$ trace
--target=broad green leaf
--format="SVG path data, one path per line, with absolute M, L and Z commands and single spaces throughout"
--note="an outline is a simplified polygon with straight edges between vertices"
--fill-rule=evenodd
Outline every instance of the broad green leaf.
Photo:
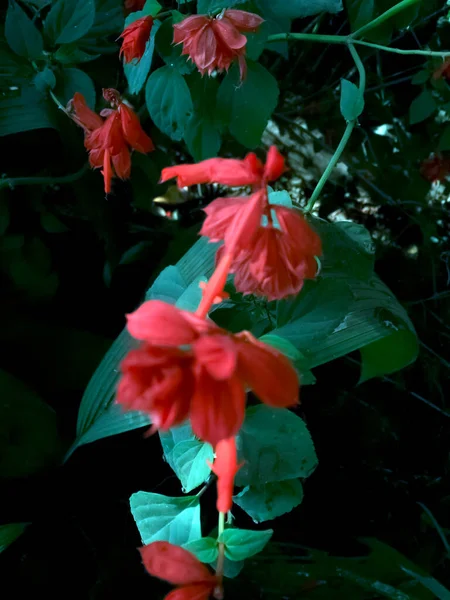
M 277 105 L 279 92 L 277 81 L 269 71 L 259 64 L 248 60 L 248 70 L 246 80 L 241 84 L 238 66 L 233 65 L 223 80 L 219 88 L 217 108 L 219 116 L 223 122 L 227 123 L 230 131 L 237 141 L 249 148 L 253 148 L 261 142 L 261 138 L 269 119 Z
M 100 53 L 110 51 L 117 52 L 117 43 L 104 42 L 109 36 L 113 36 L 117 37 L 124 30 L 124 19 L 123 2 L 120 0 L 96 0 L 95 5 L 95 17 L 94 22 L 87 35 L 82 38 L 79 43 L 84 48 L 88 48 L 95 53 L 97 51 Z
M 431 92 L 427 89 L 424 89 L 413 101 L 410 106 L 409 113 L 409 120 L 411 125 L 419 123 L 425 120 L 434 114 L 437 109 L 437 104 Z
M 446 588 L 434 578 L 430 576 L 424 576 L 402 566 L 402 570 L 413 579 L 419 582 L 426 588 L 432 592 L 434 596 L 440 600 L 450 600 L 450 591 Z
M 223 568 L 223 573 L 226 578 L 232 579 L 238 576 L 244 567 L 246 562 L 242 561 L 234 561 L 225 556 Z M 217 569 L 217 560 L 211 562 L 210 565 L 215 572 Z
M 417 355 L 418 351 L 418 341 L 416 335 L 410 329 L 402 328 L 389 319 L 389 314 L 384 324 L 387 328 L 392 327 L 392 334 L 361 348 L 361 356 L 362 366 L 360 379 L 360 383 L 368 380 L 374 377 L 386 375 L 402 369 L 413 361 Z
M 100 56 L 100 54 L 93 54 L 86 52 L 80 48 L 76 42 L 72 44 L 65 44 L 59 47 L 54 56 L 55 59 L 62 64 L 74 64 L 88 62 L 94 60 Z
M 292 510 L 302 502 L 303 498 L 303 489 L 299 479 L 292 479 L 283 481 L 270 483 L 260 486 L 246 486 L 240 493 L 233 497 L 233 501 L 241 508 L 257 523 L 274 519 Z
M 341 79 L 341 87 L 340 108 L 342 116 L 348 121 L 355 121 L 360 116 L 364 109 L 364 96 L 360 89 L 353 83 L 345 79 Z
M 88 106 L 93 109 L 95 108 L 95 87 L 91 78 L 82 70 L 75 68 L 63 68 L 61 75 L 58 79 L 55 91 L 62 104 L 65 105 L 71 100 L 76 92 L 82 93 Z
M 155 44 L 156 50 L 166 64 L 182 74 L 187 74 L 192 72 L 195 67 L 193 63 L 187 60 L 187 57 L 181 55 L 182 49 L 182 45 L 173 45 L 173 26 L 176 21 L 174 17 L 164 20 L 155 38 Z
M 444 129 L 440 137 L 438 146 L 438 150 L 442 151 L 446 151 L 450 150 L 450 127 L 448 124 Z
M 43 69 L 45 70 L 38 72 L 34 78 L 33 83 L 40 93 L 45 94 L 49 89 L 53 89 L 56 84 L 56 78 L 53 72 L 50 68 L 46 67 Z
M 268 35 L 289 32 L 291 29 L 291 19 L 288 17 L 280 14 L 278 10 L 274 9 L 273 4 L 273 0 L 255 0 L 258 11 L 265 20 L 265 24 Z M 277 42 L 268 44 L 266 48 L 269 50 L 279 53 L 283 58 L 288 59 L 289 52 L 288 49 L 288 42 Z
M 213 462 L 214 453 L 211 445 L 196 439 L 181 442 L 175 445 L 172 457 L 175 473 L 182 483 L 183 492 L 188 493 L 202 484 L 207 479 L 210 474 L 210 468 L 206 461 Z
M 0 525 L 0 553 L 2 552 L 17 539 L 24 531 L 29 523 L 11 523 L 4 525 Z
M 246 461 L 236 475 L 236 485 L 241 486 L 254 485 L 258 486 L 268 483 L 301 477 L 306 478 L 313 472 L 317 465 L 317 458 L 311 437 L 302 419 L 286 409 L 273 409 L 263 405 L 258 405 L 247 409 L 244 423 L 237 437 L 237 443 L 240 459 Z
M 135 60 L 129 63 L 124 63 L 124 72 L 127 79 L 130 94 L 136 94 L 140 92 L 144 85 L 150 72 L 151 68 L 154 51 L 155 41 L 155 36 L 160 26 L 160 21 L 156 20 L 153 25 L 149 39 L 146 44 L 145 50 L 143 55 L 139 61 Z M 130 23 L 127 18 L 126 25 Z
M 271 5 L 274 11 L 278 12 L 283 17 L 287 17 L 293 19 L 306 17 L 325 12 L 336 13 L 342 10 L 342 0 L 289 0 L 288 2 L 285 0 L 272 0 Z
M 308 362 L 306 358 L 292 343 L 285 339 L 271 333 L 260 336 L 259 340 L 275 348 L 287 356 L 292 362 L 298 373 L 302 385 L 309 385 L 315 383 L 316 379 L 307 366 Z
M 218 155 L 222 141 L 220 133 L 213 119 L 209 116 L 203 117 L 200 113 L 194 112 L 187 123 L 184 136 L 189 152 L 193 156 L 195 163 Z
M 238 7 L 239 4 L 242 4 L 248 0 L 198 0 L 197 9 L 198 14 L 204 14 L 213 13 L 222 10 L 222 9 Z
M 145 299 L 148 300 L 161 300 L 168 303 L 175 304 L 176 302 L 185 291 L 187 287 L 187 284 L 180 271 L 177 266 L 168 266 L 158 276 L 147 292 Z
M 431 77 L 432 73 L 429 71 L 425 69 L 422 70 L 418 72 L 412 77 L 411 82 L 414 85 L 422 85 L 428 82 Z
M 179 426 L 171 428 L 167 431 L 158 431 L 159 434 L 165 458 L 173 470 L 175 470 L 173 458 L 173 450 L 176 444 L 195 439 L 190 423 L 187 421 Z
M 0 40 L 0 82 L 5 91 L 8 86 L 16 87 L 25 82 L 29 85 L 29 79 L 33 77 L 34 71 L 30 63 L 27 59 L 21 57 L 14 52 L 5 41 Z
M 152 119 L 158 128 L 172 139 L 178 141 L 182 139 L 184 131 L 193 110 L 191 96 L 189 89 L 182 75 L 176 70 L 168 65 L 153 72 L 148 79 L 146 87 L 146 102 L 149 113 Z
M 183 545 L 183 549 L 184 548 L 194 554 L 198 559 L 200 561 L 204 563 L 212 563 L 217 559 L 218 555 L 218 543 L 216 539 L 210 537 L 206 537 L 188 543 Z
M 156 0 L 146 0 L 143 10 L 144 13 L 153 17 L 156 17 L 162 8 L 161 4 Z
M 61 444 L 58 432 L 55 413 L 36 393 L 20 380 L 8 373 L 0 370 L 0 396 L 2 400 L 0 404 L 0 477 L 22 477 L 36 472 L 55 463 L 59 458 Z
M 95 15 L 95 4 L 94 0 L 84 0 L 80 3 L 79 0 L 57 0 L 57 2 L 53 5 L 44 22 L 44 33 L 52 44 L 64 44 L 73 42 L 81 38 L 88 33 L 94 23 Z
M 345 4 L 346 8 L 352 31 L 355 31 L 371 21 L 375 16 L 375 0 L 345 0 Z
M 273 530 L 256 531 L 233 528 L 225 530 L 218 541 L 225 543 L 225 556 L 231 560 L 236 561 L 241 561 L 262 551 L 265 546 L 269 541 L 273 533 Z
M 15 0 L 10 0 L 6 15 L 5 26 L 5 36 L 8 43 L 12 50 L 17 54 L 21 56 L 32 60 L 37 59 L 42 57 L 43 47 L 43 40 L 40 32 L 32 21 L 25 12 Z
M 278 191 L 274 191 L 269 187 L 269 193 L 268 198 L 270 204 L 279 205 L 291 208 L 293 207 L 292 201 L 289 194 L 286 190 Z
M 246 57 L 253 61 L 257 61 L 260 57 L 266 47 L 266 43 L 269 36 L 271 32 L 270 24 L 265 20 L 258 28 L 257 32 L 249 33 L 245 34 L 247 38 L 246 51 Z
M 202 290 L 199 283 L 204 283 L 208 280 L 204 276 L 200 276 L 193 281 L 183 292 L 177 300 L 175 304 L 178 308 L 192 312 L 195 312 L 199 305 L 202 297 Z
M 155 541 L 166 541 L 180 546 L 201 538 L 200 513 L 199 499 L 195 496 L 189 497 L 168 497 L 158 494 L 140 491 L 130 496 L 130 509 L 140 534 L 142 542 L 145 546 Z
M 8 135 L 36 129 L 51 128 L 56 128 L 56 123 L 52 108 L 46 100 L 36 89 L 34 85 L 22 86 L 17 94 L 0 98 L 0 136 Z

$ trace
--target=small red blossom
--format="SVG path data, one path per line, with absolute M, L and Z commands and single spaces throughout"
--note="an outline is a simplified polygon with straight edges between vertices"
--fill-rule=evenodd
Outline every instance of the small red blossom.
M 131 163 L 130 148 L 142 153 L 146 153 L 155 150 L 152 141 L 143 130 L 140 124 L 139 119 L 132 109 L 122 101 L 117 91 L 112 89 L 105 89 L 103 93 L 105 99 L 111 103 L 114 108 L 110 109 L 103 109 L 99 116 L 88 107 L 82 94 L 76 93 L 68 105 L 68 109 L 72 114 L 73 120 L 85 130 L 85 146 L 89 153 L 89 161 L 92 168 L 103 168 L 103 174 L 106 194 L 111 192 L 111 180 L 114 175 L 122 179 L 126 179 L 130 177 Z
M 450 57 L 448 57 L 439 68 L 434 71 L 433 75 L 433 79 L 439 79 L 441 78 L 450 79 Z
M 299 384 L 296 372 L 289 360 L 275 349 L 255 339 L 248 333 L 230 334 L 210 321 L 160 301 L 147 301 L 132 314 L 128 315 L 128 330 L 133 337 L 143 342 L 140 348 L 131 351 L 121 364 L 122 377 L 117 390 L 116 402 L 128 410 L 144 411 L 151 415 L 154 429 L 166 430 L 183 422 L 189 415 L 194 433 L 200 438 L 215 446 L 220 440 L 232 437 L 239 431 L 245 416 L 246 391 L 249 387 L 262 402 L 274 407 L 287 407 L 298 403 Z
M 255 14 L 239 10 L 229 9 L 222 12 L 214 18 L 204 15 L 193 15 L 174 25 L 174 44 L 183 44 L 182 55 L 188 55 L 203 76 L 206 72 L 210 75 L 215 70 L 228 70 L 230 66 L 236 59 L 239 63 L 241 80 L 245 80 L 246 72 L 246 63 L 245 58 L 247 39 L 243 33 L 256 31 L 263 21 L 261 17 Z
M 157 541 L 140 548 L 141 557 L 145 568 L 150 575 L 163 579 L 172 584 L 179 586 L 165 597 L 165 600 L 207 600 L 219 584 L 218 577 L 212 574 L 206 566 L 202 563 L 189 551 L 165 541 Z
M 132 12 L 143 10 L 146 0 L 126 0 L 124 4 L 125 13 L 128 14 Z
M 420 166 L 420 173 L 424 179 L 432 183 L 436 182 L 440 182 L 446 179 L 446 178 L 450 173 L 450 159 L 437 155 L 432 155 L 431 157 L 423 161 Z
M 129 63 L 136 59 L 138 63 L 143 55 L 150 35 L 153 24 L 153 18 L 150 16 L 144 16 L 128 25 L 124 30 L 119 37 L 123 40 L 119 55 L 120 56 L 124 55 L 125 63 Z
M 216 445 L 215 452 L 216 457 L 212 465 L 208 462 L 211 469 L 218 478 L 217 483 L 217 511 L 225 513 L 231 510 L 233 502 L 233 492 L 235 475 L 243 464 L 237 464 L 237 453 L 235 437 L 222 440 Z

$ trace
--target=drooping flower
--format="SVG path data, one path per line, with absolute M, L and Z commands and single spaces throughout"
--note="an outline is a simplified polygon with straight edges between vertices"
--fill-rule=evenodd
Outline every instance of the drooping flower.
M 143 130 L 137 116 L 131 108 L 121 100 L 119 93 L 113 89 L 104 89 L 103 94 L 105 99 L 110 102 L 113 108 L 102 110 L 99 116 L 87 106 L 83 95 L 77 92 L 69 103 L 68 108 L 74 121 L 85 130 L 85 146 L 89 153 L 89 161 L 92 168 L 103 168 L 103 173 L 106 194 L 111 192 L 111 180 L 114 175 L 122 179 L 126 179 L 130 177 L 131 163 L 130 148 L 142 153 L 146 153 L 155 150 L 152 141 Z
M 218 577 L 212 574 L 206 566 L 202 563 L 191 553 L 183 548 L 164 541 L 157 541 L 140 548 L 141 558 L 145 568 L 150 575 L 164 580 L 178 587 L 166 596 L 164 600 L 207 600 L 214 591 L 220 585 Z
M 439 68 L 434 71 L 433 75 L 433 79 L 439 79 L 441 78 L 450 79 L 450 58 L 447 58 Z
M 208 463 L 211 469 L 217 477 L 217 511 L 225 513 L 231 510 L 235 475 L 242 465 L 237 463 L 237 458 L 236 439 L 234 437 L 222 440 L 216 445 L 215 452 L 216 457 L 213 464 Z
M 142 58 L 150 35 L 153 24 L 153 18 L 150 16 L 145 16 L 129 24 L 124 30 L 119 37 L 123 39 L 119 55 L 120 56 L 124 55 L 125 64 L 137 59 L 137 63 Z
M 121 365 L 122 376 L 117 391 L 116 402 L 128 410 L 138 410 L 150 413 L 154 429 L 166 430 L 183 422 L 189 415 L 194 433 L 200 438 L 215 446 L 221 440 L 234 436 L 239 430 L 244 419 L 247 388 L 251 389 L 262 402 L 274 407 L 287 407 L 298 403 L 299 384 L 296 372 L 288 359 L 275 349 L 255 339 L 248 333 L 230 334 L 210 321 L 160 301 L 147 301 L 132 314 L 128 315 L 128 330 L 133 337 L 143 342 L 140 348 L 130 352 Z
M 224 241 L 217 257 L 230 255 L 230 270 L 235 274 L 234 282 L 237 290 L 244 293 L 262 295 L 272 300 L 281 298 L 300 292 L 305 279 L 315 277 L 317 270 L 315 258 L 322 252 L 320 239 L 297 210 L 269 204 L 267 184 L 279 178 L 285 170 L 284 158 L 273 145 L 268 152 L 265 165 L 251 152 L 244 160 L 224 159 L 210 159 L 197 164 L 168 167 L 162 171 L 162 182 L 176 176 L 179 187 L 196 183 L 217 183 L 236 186 L 251 185 L 253 192 L 249 197 L 217 198 L 204 209 L 207 215 L 200 233 L 214 242 Z
M 215 70 L 228 70 L 230 66 L 236 59 L 239 63 L 241 80 L 245 79 L 246 73 L 246 63 L 245 58 L 247 39 L 243 33 L 256 31 L 263 21 L 259 15 L 239 10 L 227 9 L 215 17 L 211 17 L 204 15 L 193 15 L 174 25 L 174 44 L 183 44 L 182 54 L 187 55 L 195 64 L 202 75 L 206 73 L 210 75 Z
M 450 173 L 450 159 L 441 157 L 443 156 L 433 154 L 432 156 L 422 162 L 420 166 L 420 173 L 424 179 L 432 183 L 436 182 L 440 182 L 446 179 L 446 178 Z
M 132 12 L 143 10 L 146 0 L 125 0 L 124 7 L 126 15 Z

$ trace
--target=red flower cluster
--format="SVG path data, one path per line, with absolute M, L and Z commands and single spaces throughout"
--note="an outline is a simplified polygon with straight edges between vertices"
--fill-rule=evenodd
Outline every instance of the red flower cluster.
M 73 120 L 85 130 L 85 146 L 89 153 L 89 160 L 92 168 L 103 168 L 103 173 L 106 194 L 111 192 L 111 180 L 115 173 L 120 179 L 126 179 L 130 177 L 131 163 L 130 148 L 142 153 L 146 153 L 155 150 L 152 141 L 143 130 L 140 124 L 139 119 L 132 109 L 122 101 L 117 91 L 113 89 L 104 89 L 103 94 L 104 98 L 112 104 L 113 108 L 104 110 L 98 115 L 88 107 L 82 94 L 76 93 L 68 105 L 68 109 L 72 114 Z
M 265 404 L 276 407 L 287 407 L 298 403 L 299 384 L 296 372 L 288 359 L 277 350 L 257 340 L 245 331 L 236 335 L 230 334 L 213 323 L 192 313 L 180 310 L 171 305 L 156 300 L 146 302 L 128 317 L 128 330 L 133 337 L 144 342 L 140 348 L 131 351 L 121 364 L 122 377 L 117 390 L 116 402 L 126 409 L 146 412 L 151 415 L 154 429 L 166 430 L 184 421 L 190 416 L 193 431 L 200 438 L 215 446 L 222 440 L 234 436 L 239 430 L 244 420 L 247 388 L 251 389 Z
M 450 173 L 450 159 L 446 158 L 436 155 L 432 155 L 431 157 L 425 160 L 421 164 L 420 169 L 420 173 L 424 179 L 432 183 L 437 182 L 443 181 Z
M 206 566 L 199 561 L 191 552 L 165 541 L 157 541 L 141 548 L 140 553 L 145 568 L 150 575 L 163 579 L 178 587 L 166 596 L 164 600 L 207 600 L 220 584 L 219 578 L 211 573 Z
M 273 145 L 269 150 L 265 166 L 252 152 L 242 160 L 228 159 L 210 159 L 197 164 L 174 166 L 163 169 L 161 182 L 176 177 L 179 187 L 202 183 L 216 183 L 233 186 L 252 186 L 253 192 L 250 197 L 217 198 L 205 210 L 207 216 L 200 233 L 210 238 L 212 242 L 224 241 L 224 245 L 219 249 L 219 256 L 232 256 L 230 267 L 235 276 L 234 283 L 237 290 L 245 294 L 251 293 L 264 296 L 271 300 L 278 299 L 300 292 L 305 279 L 314 278 L 317 268 L 315 257 L 321 255 L 321 240 L 298 211 L 281 206 L 269 205 L 266 183 L 277 180 L 285 170 L 284 159 Z
M 255 32 L 264 20 L 255 14 L 239 10 L 229 9 L 222 12 L 215 17 L 209 17 L 205 15 L 193 15 L 174 25 L 174 44 L 183 44 L 182 55 L 188 55 L 203 76 L 206 72 L 210 75 L 215 70 L 228 70 L 233 61 L 238 60 L 240 69 L 241 81 L 246 77 L 246 65 L 245 56 L 247 39 L 243 32 Z
M 151 16 L 144 16 L 128 25 L 119 37 L 123 40 L 119 55 L 120 58 L 124 54 L 125 63 L 129 63 L 137 58 L 137 62 L 143 57 L 147 42 L 149 39 L 154 20 Z
M 216 457 L 213 464 L 207 462 L 214 474 L 218 477 L 217 484 L 217 509 L 219 512 L 226 513 L 231 510 L 233 501 L 233 492 L 235 475 L 243 464 L 237 464 L 237 453 L 235 436 L 231 438 L 225 439 L 218 442 L 215 449 L 215 453 Z

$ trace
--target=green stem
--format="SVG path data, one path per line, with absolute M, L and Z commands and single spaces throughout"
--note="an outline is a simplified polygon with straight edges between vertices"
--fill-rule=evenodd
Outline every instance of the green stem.
M 53 177 L 29 177 L 7 178 L 0 179 L 0 188 L 9 187 L 13 188 L 18 186 L 35 185 L 63 184 L 75 181 L 81 178 L 88 169 L 89 165 L 86 162 L 79 171 L 65 176 Z
M 225 519 L 226 513 L 219 512 L 218 531 L 218 536 L 219 540 L 224 531 L 225 527 Z
M 67 110 L 62 104 L 52 90 L 49 90 L 49 94 L 53 101 L 59 109 L 63 111 L 66 115 L 70 117 L 70 116 Z
M 361 36 L 364 33 L 376 27 L 405 9 L 416 4 L 422 0 L 403 0 L 398 4 L 392 7 L 376 18 L 360 28 L 356 32 L 352 33 L 349 37 L 354 39 Z
M 361 95 L 363 96 L 365 92 L 366 84 L 366 74 L 364 66 L 356 50 L 353 45 L 354 44 L 349 42 L 348 47 L 356 66 L 359 74 L 359 90 Z
M 354 40 L 350 37 L 349 41 L 355 44 L 377 49 L 388 52 L 404 55 L 420 55 L 432 57 L 440 57 L 445 58 L 450 56 L 450 51 L 445 51 L 417 50 L 406 50 L 394 48 L 360 40 Z

